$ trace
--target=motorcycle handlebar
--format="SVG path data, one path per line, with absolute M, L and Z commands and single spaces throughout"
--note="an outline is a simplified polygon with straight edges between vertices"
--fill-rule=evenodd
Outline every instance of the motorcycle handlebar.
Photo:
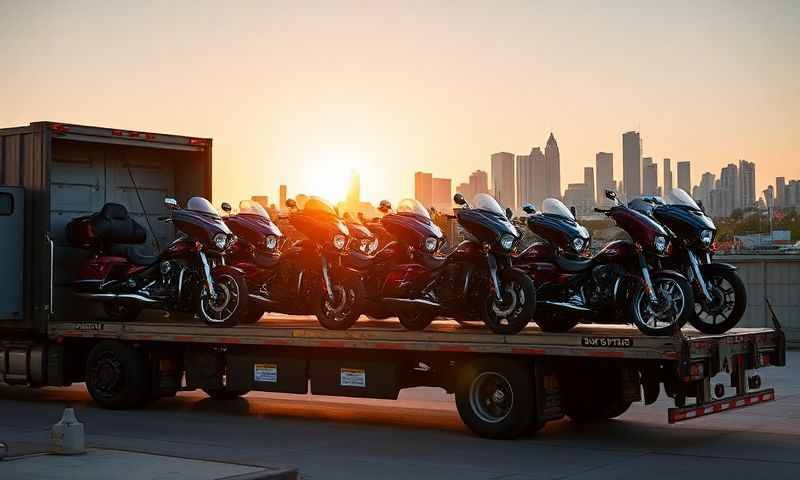
M 606 213 L 610 212 L 610 209 L 606 209 L 594 208 L 594 211 L 600 213 Z

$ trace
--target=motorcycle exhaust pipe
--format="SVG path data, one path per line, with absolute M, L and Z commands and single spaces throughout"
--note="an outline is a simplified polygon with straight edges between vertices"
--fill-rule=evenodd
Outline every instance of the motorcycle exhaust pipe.
M 249 301 L 253 302 L 261 307 L 265 307 L 277 305 L 278 302 L 260 295 L 251 293 L 248 297 Z
M 389 298 L 383 298 L 382 303 L 391 307 L 404 309 L 411 308 L 420 308 L 434 310 L 440 309 L 441 305 L 435 302 L 422 299 Z
M 561 302 L 544 300 L 537 302 L 537 307 L 547 307 L 555 309 L 563 310 L 567 310 L 572 312 L 585 314 L 594 312 L 589 308 L 583 307 L 565 302 Z
M 123 294 L 101 293 L 75 293 L 76 296 L 86 299 L 103 302 L 111 302 L 128 303 L 146 305 L 156 305 L 161 304 L 159 300 L 154 299 L 138 294 Z

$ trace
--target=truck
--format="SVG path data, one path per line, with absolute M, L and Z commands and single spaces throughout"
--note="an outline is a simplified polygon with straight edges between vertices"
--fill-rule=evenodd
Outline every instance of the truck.
M 95 402 L 106 408 L 131 408 L 187 390 L 203 389 L 213 399 L 229 399 L 257 391 L 388 399 L 397 399 L 400 389 L 422 386 L 440 387 L 453 395 L 459 415 L 470 430 L 483 437 L 509 439 L 540 430 L 547 422 L 566 417 L 582 422 L 620 417 L 635 401 L 651 405 L 663 394 L 675 401 L 665 414 L 668 424 L 774 401 L 775 390 L 761 385 L 760 368 L 785 365 L 786 338 L 773 314 L 773 328 L 737 328 L 720 335 L 704 335 L 688 328 L 665 336 L 645 336 L 632 326 L 584 324 L 566 333 L 544 333 L 532 324 L 518 335 L 495 335 L 481 326 L 439 319 L 422 332 L 405 331 L 396 320 L 362 319 L 346 332 L 322 329 L 312 317 L 267 314 L 256 324 L 219 328 L 209 327 L 195 318 L 152 311 L 128 322 L 114 322 L 74 298 L 69 287 L 85 252 L 69 246 L 63 228 L 72 218 L 98 211 L 108 200 L 122 204 L 150 230 L 154 247 L 175 235 L 169 224 L 154 221 L 164 213 L 163 197 L 184 201 L 195 194 L 211 199 L 212 139 L 52 122 L 36 122 L 24 127 L 0 129 L 0 220 L 2 252 L 0 259 L 0 382 L 28 387 L 65 386 L 83 382 Z

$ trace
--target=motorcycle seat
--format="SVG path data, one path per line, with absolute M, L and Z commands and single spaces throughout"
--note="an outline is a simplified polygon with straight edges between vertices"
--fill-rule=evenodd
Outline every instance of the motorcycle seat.
M 572 259 L 563 257 L 559 255 L 555 257 L 556 264 L 563 270 L 570 273 L 578 273 L 592 268 L 594 262 L 592 258 L 582 259 Z
M 108 244 L 142 244 L 146 242 L 147 233 L 145 229 L 129 216 L 127 209 L 123 205 L 115 203 L 106 203 L 99 212 L 93 215 L 91 223 L 96 234 L 100 239 Z
M 139 266 L 148 266 L 158 262 L 159 258 L 157 255 L 149 255 L 145 253 L 141 253 L 135 248 L 129 245 L 126 250 L 126 258 L 132 263 Z

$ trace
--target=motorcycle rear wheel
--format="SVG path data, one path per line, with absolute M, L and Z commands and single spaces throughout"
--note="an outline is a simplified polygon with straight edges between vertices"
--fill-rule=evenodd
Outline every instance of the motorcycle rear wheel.
M 419 309 L 407 312 L 401 312 L 397 315 L 400 322 L 406 330 L 417 331 L 423 330 L 432 323 L 436 316 L 434 313 Z
M 534 314 L 534 321 L 542 331 L 552 333 L 564 333 L 569 331 L 579 323 L 579 319 L 571 318 L 567 315 L 563 315 L 560 317 L 550 310 L 540 309 Z
M 522 271 L 515 269 L 507 269 L 501 272 L 500 279 L 503 299 L 503 303 L 499 306 L 494 294 L 490 293 L 483 304 L 482 318 L 487 327 L 495 333 L 506 335 L 516 334 L 523 330 L 533 317 L 536 306 L 536 291 L 532 280 Z

